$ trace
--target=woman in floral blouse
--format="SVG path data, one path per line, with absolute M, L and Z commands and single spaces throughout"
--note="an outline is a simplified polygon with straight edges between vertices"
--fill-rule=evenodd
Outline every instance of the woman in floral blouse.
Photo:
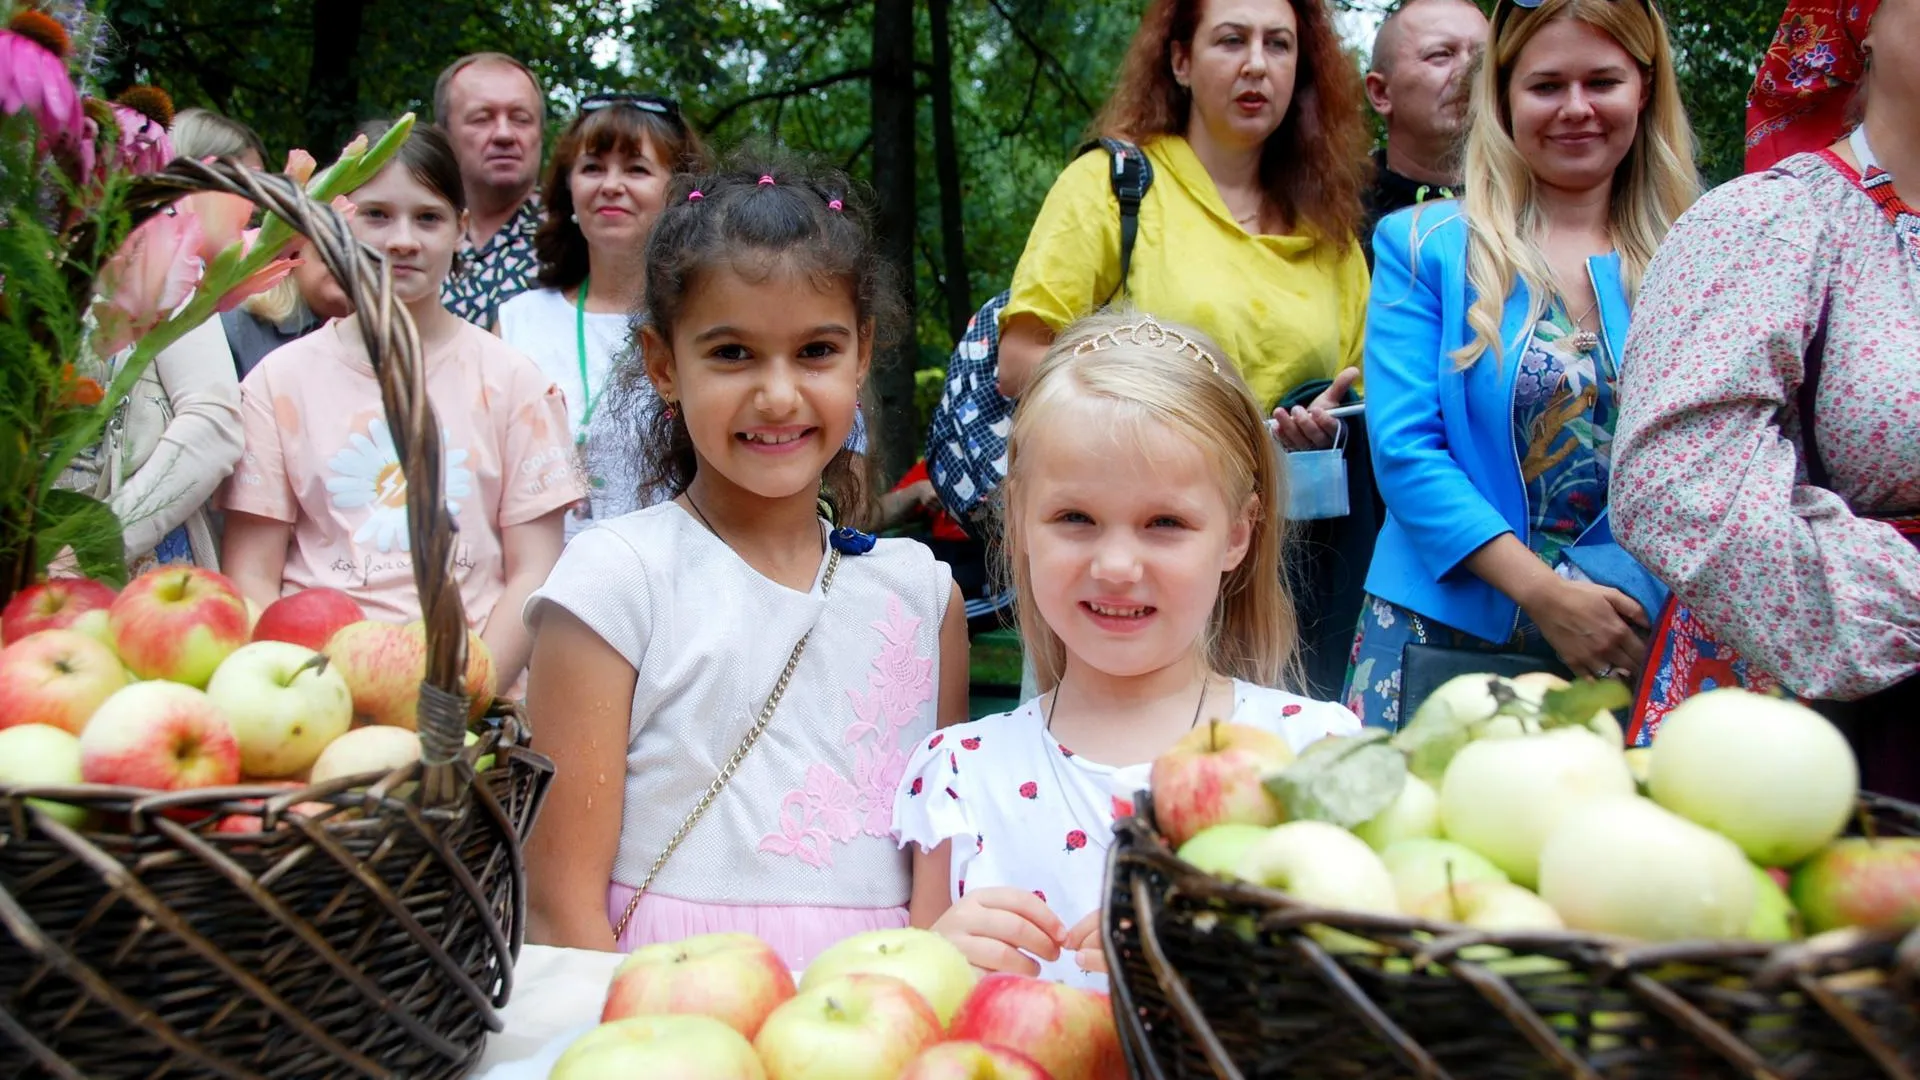
M 1374 554 L 1344 701 L 1368 725 L 1396 727 L 1406 719 L 1400 698 L 1403 651 L 1411 642 L 1482 651 L 1522 651 L 1600 677 L 1638 667 L 1647 612 L 1627 593 L 1559 572 L 1566 549 L 1607 539 L 1607 490 L 1619 370 L 1635 285 L 1669 227 L 1697 194 L 1688 124 L 1679 99 L 1668 35 L 1658 12 L 1642 0 L 1502 0 L 1495 8 L 1466 149 L 1467 199 L 1422 204 L 1389 216 L 1377 227 L 1365 354 L 1370 443 L 1389 517 Z
M 1799 154 L 1717 189 L 1679 222 L 1648 271 L 1629 348 L 1612 492 L 1619 540 L 1668 581 L 1702 623 L 1801 696 L 1855 703 L 1824 706 L 1855 739 L 1868 787 L 1888 793 L 1920 794 L 1920 772 L 1903 727 L 1920 709 L 1920 558 L 1897 519 L 1920 508 L 1920 216 L 1906 199 L 1920 190 L 1920 13 L 1920 0 L 1882 0 L 1868 32 L 1864 124 L 1823 151 Z M 1815 48 L 1841 40 L 1838 27 L 1790 19 L 1791 39 Z

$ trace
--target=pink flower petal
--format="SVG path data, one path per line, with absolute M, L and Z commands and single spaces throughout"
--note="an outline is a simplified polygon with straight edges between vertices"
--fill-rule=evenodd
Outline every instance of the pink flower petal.
M 216 309 L 221 313 L 231 311 L 251 296 L 271 288 L 287 276 L 302 261 L 296 257 L 272 261 L 260 270 L 239 282 L 222 295 Z
M 102 355 L 114 354 L 159 324 L 191 295 L 204 269 L 197 253 L 202 241 L 199 221 L 194 215 L 160 213 L 135 229 L 102 269 L 98 284 L 104 300 L 94 308 L 98 325 L 97 352 Z
M 289 151 L 283 173 L 304 186 L 311 178 L 316 168 L 316 160 L 304 149 L 295 148 Z
M 209 265 L 217 255 L 241 240 L 255 205 L 244 197 L 223 192 L 205 192 L 188 196 L 180 202 L 182 214 L 190 214 L 198 219 L 201 231 L 201 243 L 197 254 Z

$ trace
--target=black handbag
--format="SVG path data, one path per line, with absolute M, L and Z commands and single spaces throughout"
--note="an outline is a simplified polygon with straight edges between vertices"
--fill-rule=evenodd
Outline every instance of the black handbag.
M 1489 652 L 1410 642 L 1404 648 L 1402 657 L 1399 725 L 1404 726 L 1429 696 L 1444 683 L 1460 675 L 1486 673 L 1510 678 L 1535 672 L 1548 672 L 1570 680 L 1572 672 L 1555 658 L 1510 652 Z

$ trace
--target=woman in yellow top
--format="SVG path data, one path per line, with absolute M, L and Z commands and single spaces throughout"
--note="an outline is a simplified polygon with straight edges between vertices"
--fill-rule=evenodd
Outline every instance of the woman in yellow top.
M 1141 311 L 1203 328 L 1231 355 L 1266 409 L 1303 381 L 1332 377 L 1360 362 L 1369 280 L 1359 239 L 1367 141 L 1358 71 L 1341 50 L 1326 0 L 1153 0 L 1095 128 L 1100 134 L 1136 141 L 1153 164 L 1154 182 L 1143 202 L 1125 295 Z M 1069 166 L 1054 184 L 1029 237 L 1002 320 L 998 376 L 1002 393 L 1017 398 L 1055 332 L 1111 299 L 1120 288 L 1118 203 L 1110 188 L 1105 152 L 1090 152 Z M 1335 397 L 1358 373 L 1342 376 Z

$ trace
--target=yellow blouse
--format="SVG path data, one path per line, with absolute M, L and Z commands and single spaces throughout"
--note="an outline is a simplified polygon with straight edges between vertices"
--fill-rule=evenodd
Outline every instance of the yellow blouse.
M 1361 365 L 1369 276 L 1358 242 L 1341 247 L 1309 235 L 1250 235 L 1232 218 L 1214 182 L 1182 136 L 1160 136 L 1142 144 L 1154 168 L 1154 182 L 1142 205 L 1127 291 L 1116 299 L 1162 319 L 1190 324 L 1208 333 L 1232 356 L 1260 402 L 1270 409 L 1284 394 L 1307 379 L 1330 378 L 1342 367 Z M 1002 325 L 1015 314 L 1030 313 L 1056 331 L 1107 302 L 1119 281 L 1119 218 L 1105 151 L 1091 151 L 1068 166 L 1050 189 L 1017 268 Z

